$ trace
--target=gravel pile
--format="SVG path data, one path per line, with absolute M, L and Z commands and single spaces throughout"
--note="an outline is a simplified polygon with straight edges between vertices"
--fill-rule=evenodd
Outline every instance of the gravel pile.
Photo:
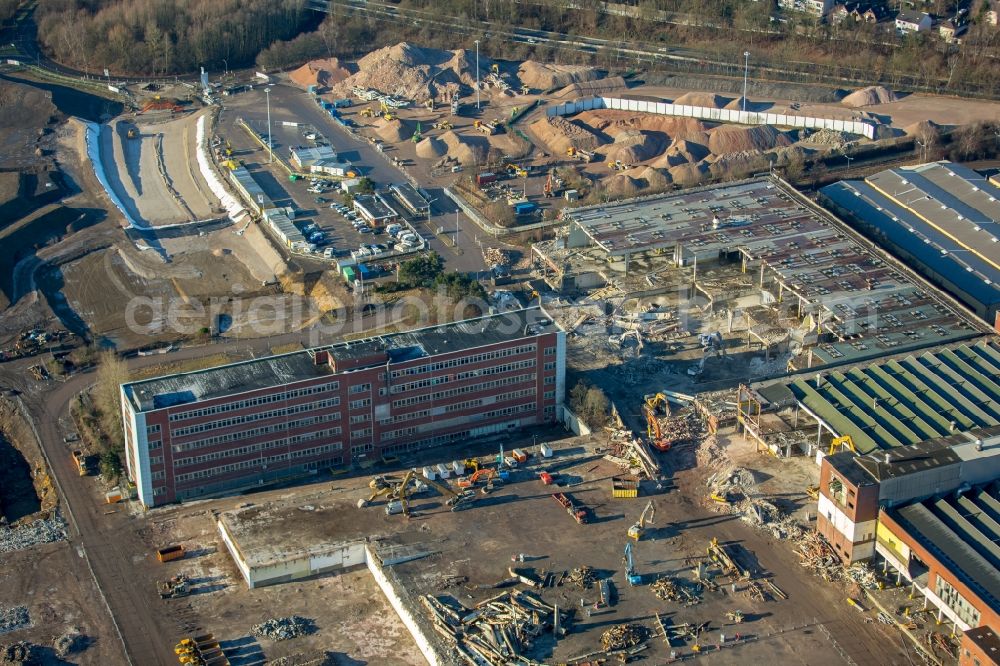
M 30 616 L 27 607 L 23 606 L 17 606 L 10 608 L 4 608 L 0 607 L 0 634 L 6 633 L 31 626 Z
M 60 514 L 57 513 L 50 518 L 37 520 L 27 525 L 11 529 L 0 529 L 0 554 L 27 548 L 40 544 L 58 541 L 66 538 L 66 523 Z
M 313 633 L 315 629 L 315 624 L 313 620 L 297 616 L 270 619 L 251 627 L 251 633 L 258 638 L 264 638 L 274 641 L 286 640 Z
M 4 646 L 0 646 L 0 664 L 7 665 L 26 665 L 39 663 L 37 651 L 33 650 L 34 646 L 30 643 L 24 641 Z

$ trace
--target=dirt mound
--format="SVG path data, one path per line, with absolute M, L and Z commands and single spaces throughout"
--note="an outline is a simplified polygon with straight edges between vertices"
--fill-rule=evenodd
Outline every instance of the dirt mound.
M 594 68 L 588 66 L 547 64 L 529 60 L 522 63 L 518 70 L 518 75 L 522 83 L 530 88 L 545 90 L 564 87 L 574 83 L 596 80 L 600 78 L 600 73 Z
M 556 116 L 552 117 L 539 119 L 530 125 L 530 129 L 535 135 L 554 155 L 565 155 L 567 147 L 573 146 L 578 149 L 591 151 L 595 149 L 602 143 L 597 135 L 585 126 L 570 121 L 562 117 Z
M 696 163 L 706 158 L 710 152 L 704 143 L 699 143 L 685 139 L 680 139 L 674 141 L 661 156 L 653 164 L 653 166 L 669 168 L 671 167 L 689 163 Z M 706 144 L 708 140 L 707 133 L 704 137 Z
M 860 89 L 848 95 L 841 100 L 841 104 L 851 107 L 861 107 L 888 103 L 898 101 L 898 97 L 890 90 L 882 86 L 872 86 Z
M 489 144 L 485 137 L 469 137 L 461 136 L 452 131 L 447 131 L 438 138 L 447 146 L 447 152 L 449 156 L 457 160 L 464 165 L 471 165 L 484 162 L 487 156 Z
M 605 180 L 604 186 L 607 194 L 613 198 L 624 198 L 636 196 L 643 188 L 646 183 L 625 173 L 619 173 Z
M 407 140 L 413 135 L 413 130 L 405 123 L 398 119 L 387 121 L 381 119 L 376 122 L 377 127 L 376 132 L 383 141 L 390 143 L 399 143 Z
M 416 144 L 416 153 L 418 157 L 426 159 L 435 159 L 441 157 L 446 154 L 448 146 L 442 141 L 435 137 L 427 137 Z
M 668 171 L 664 169 L 658 169 L 650 166 L 638 170 L 638 177 L 645 181 L 647 190 L 654 191 L 663 191 L 668 189 L 673 180 Z
M 613 137 L 621 132 L 629 130 L 639 130 L 664 134 L 667 140 L 702 136 L 710 127 L 699 119 L 647 114 L 637 114 L 623 111 L 603 110 L 581 112 L 574 118 L 577 122 Z
M 664 144 L 662 135 L 656 135 L 636 130 L 627 130 L 618 134 L 615 138 L 614 144 L 607 150 L 606 156 L 609 161 L 619 160 L 627 164 L 632 164 L 648 160 L 662 152 Z
M 726 97 L 712 93 L 692 92 L 688 92 L 675 99 L 673 103 L 677 105 L 699 106 L 713 108 L 725 108 L 732 100 Z
M 697 184 L 705 180 L 708 172 L 708 167 L 703 161 L 695 164 L 685 164 L 676 166 L 669 169 L 669 174 L 674 183 L 683 186 L 689 186 Z
M 940 134 L 941 130 L 941 126 L 931 121 L 927 120 L 911 124 L 902 128 L 906 135 L 911 136 L 931 138 L 937 138 Z
M 745 110 L 749 112 L 762 112 L 771 108 L 774 104 L 767 102 L 754 102 L 748 99 L 747 98 Z M 730 110 L 735 110 L 739 111 L 744 110 L 743 102 L 744 98 L 741 96 L 727 103 L 724 108 Z
M 623 77 L 619 76 L 615 76 L 604 79 L 578 82 L 564 87 L 552 94 L 552 97 L 561 98 L 575 98 L 591 96 L 602 94 L 621 89 L 627 89 L 627 85 Z
M 469 57 L 466 51 L 446 51 L 419 47 L 405 42 L 373 51 L 359 60 L 357 64 L 358 71 L 334 86 L 336 94 L 346 95 L 356 86 L 376 89 L 388 94 L 419 102 L 438 95 L 445 89 L 458 89 L 463 82 L 467 87 L 474 78 L 474 68 L 469 72 Z M 480 68 L 489 68 L 491 60 L 480 58 Z
M 791 145 L 792 141 L 788 136 L 770 125 L 746 126 L 725 125 L 713 129 L 709 135 L 709 141 L 708 146 L 711 152 L 720 155 L 752 151 L 765 151 L 780 147 Z
M 328 87 L 341 82 L 351 76 L 353 72 L 351 67 L 343 64 L 336 58 L 314 60 L 307 63 L 289 73 L 290 80 L 304 88 L 314 85 L 322 87 Z

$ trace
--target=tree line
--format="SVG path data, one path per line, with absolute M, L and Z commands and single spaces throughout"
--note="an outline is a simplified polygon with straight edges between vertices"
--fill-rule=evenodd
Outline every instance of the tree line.
M 117 74 L 161 75 L 194 72 L 201 66 L 212 69 L 233 68 L 252 65 L 260 51 L 277 41 L 290 39 L 317 26 L 323 17 L 308 9 L 304 0 L 41 0 L 36 11 L 39 41 L 49 55 L 61 63 L 94 73 L 101 73 L 105 67 Z

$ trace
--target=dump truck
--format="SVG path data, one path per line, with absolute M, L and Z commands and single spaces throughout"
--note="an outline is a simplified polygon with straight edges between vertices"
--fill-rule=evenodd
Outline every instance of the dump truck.
M 156 552 L 157 558 L 161 563 L 183 558 L 186 553 L 185 549 L 183 545 L 171 545 L 166 547 L 158 549 Z
M 588 522 L 588 513 L 586 507 L 579 505 L 572 499 L 564 493 L 555 493 L 551 495 L 567 512 L 578 524 L 584 524 Z

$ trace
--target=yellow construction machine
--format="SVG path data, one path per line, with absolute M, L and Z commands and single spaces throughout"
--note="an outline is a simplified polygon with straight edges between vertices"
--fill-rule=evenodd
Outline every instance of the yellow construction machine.
M 377 115 L 373 108 L 369 106 L 369 107 L 362 109 L 361 116 L 367 118 L 373 118 Z
M 386 100 L 380 100 L 380 105 L 382 116 L 386 121 L 391 121 L 397 118 L 396 114 L 393 112 L 385 101 Z
M 453 129 L 453 124 L 448 120 L 443 120 L 433 124 L 432 127 L 435 129 L 444 130 L 448 130 Z
M 637 541 L 642 539 L 645 533 L 646 524 L 652 525 L 655 512 L 655 507 L 651 499 L 644 508 L 638 520 L 628 529 L 627 534 L 628 537 Z
M 828 455 L 832 455 L 840 451 L 842 446 L 857 454 L 857 450 L 850 435 L 845 435 L 843 436 L 837 437 L 832 440 L 828 451 Z

